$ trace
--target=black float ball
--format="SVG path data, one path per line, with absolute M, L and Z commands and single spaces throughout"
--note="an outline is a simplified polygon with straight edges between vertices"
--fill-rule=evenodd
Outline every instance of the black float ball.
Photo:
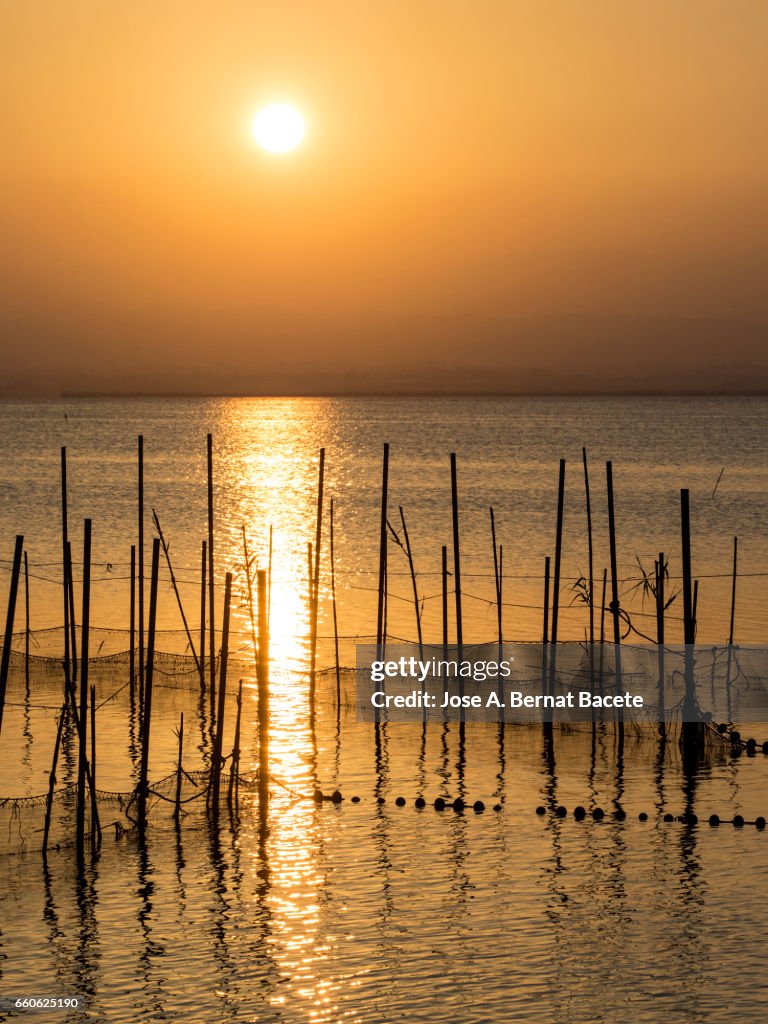
M 755 825 L 758 830 L 762 830 L 765 829 L 766 823 L 766 819 L 762 816 L 758 816 L 755 820 Z
M 721 723 L 717 725 L 717 730 L 721 735 L 726 733 L 728 731 L 728 727 L 726 723 Z
M 754 750 L 757 746 L 757 741 L 753 738 L 749 738 L 746 742 L 746 746 L 748 750 Z
M 356 804 L 359 803 L 361 798 L 358 796 L 354 796 L 351 798 L 351 802 Z
M 720 825 L 720 819 L 717 814 L 713 814 L 708 818 L 710 826 L 715 827 Z
M 694 813 L 690 813 L 686 815 L 686 820 L 688 824 L 694 825 L 698 824 L 698 816 Z
M 557 817 L 562 818 L 567 817 L 567 808 L 561 805 L 556 808 L 555 813 Z
M 417 797 L 415 801 L 415 806 L 420 809 L 424 808 L 426 806 L 426 802 L 423 797 Z
M 735 745 L 731 747 L 731 756 L 735 758 L 739 758 L 742 754 L 742 750 L 741 746 Z
M 406 805 L 406 801 L 404 797 L 397 797 L 395 801 L 396 806 L 401 807 L 402 807 Z
M 331 796 L 331 800 L 334 804 L 338 804 L 342 802 L 343 798 L 341 793 L 339 790 L 335 790 Z
M 626 819 L 626 813 L 623 809 L 619 808 L 619 809 L 615 810 L 613 815 L 614 819 L 618 821 L 622 821 Z
M 446 805 L 444 798 L 439 797 L 434 800 L 434 809 L 438 811 L 443 811 Z
M 638 816 L 638 820 L 643 822 L 648 820 L 648 814 L 645 812 L 641 812 Z
M 602 808 L 598 807 L 593 809 L 592 814 L 593 820 L 597 821 L 601 821 L 604 817 L 604 812 Z
M 377 799 L 377 804 L 382 805 L 386 802 L 384 797 L 380 796 Z
M 764 741 L 762 745 L 762 752 L 767 755 L 768 755 L 768 741 Z
M 477 800 L 473 805 L 473 810 L 477 813 L 481 813 L 485 810 L 485 806 L 483 801 Z
M 454 811 L 458 812 L 462 812 L 466 806 L 462 798 L 458 798 L 454 800 L 452 807 Z
M 744 827 L 745 821 L 742 815 L 735 815 L 733 819 L 733 823 L 734 827 Z
M 573 814 L 575 819 L 581 821 L 586 817 L 586 809 L 582 806 L 577 806 L 574 810 Z
M 313 793 L 313 799 L 316 804 L 322 804 L 324 797 L 322 791 L 316 788 Z
M 497 803 L 498 804 L 493 805 L 493 810 L 496 812 L 500 812 L 502 809 L 502 805 Z
M 541 805 L 539 805 L 536 809 L 536 814 L 540 816 L 545 815 L 546 811 L 545 807 Z
M 741 737 L 740 732 L 733 730 L 730 734 L 730 739 L 733 744 L 737 744 L 740 743 Z
M 675 820 L 674 815 L 670 814 L 672 813 L 668 813 L 663 816 L 663 821 L 669 823 L 674 821 Z

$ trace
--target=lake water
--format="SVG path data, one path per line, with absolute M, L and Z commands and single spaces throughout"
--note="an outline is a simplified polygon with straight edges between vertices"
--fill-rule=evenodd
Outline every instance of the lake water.
M 761 643 L 767 618 L 765 399 L 605 399 L 147 399 L 1 403 L 4 450 L 0 464 L 0 553 L 7 570 L 15 532 L 24 533 L 29 554 L 32 655 L 61 654 L 59 447 L 68 447 L 70 536 L 79 582 L 83 517 L 93 518 L 93 651 L 100 656 L 127 650 L 130 545 L 136 543 L 136 435 L 145 436 L 147 564 L 154 507 L 165 531 L 190 621 L 199 620 L 200 544 L 206 535 L 206 433 L 214 436 L 218 616 L 225 570 L 235 573 L 234 645 L 224 749 L 230 749 L 235 682 L 244 680 L 244 771 L 256 764 L 253 670 L 243 589 L 242 527 L 261 567 L 268 565 L 269 527 L 273 536 L 271 798 L 267 810 L 247 787 L 216 830 L 199 802 L 191 801 L 177 831 L 163 800 L 152 811 L 147 841 L 106 829 L 101 855 L 81 873 L 66 842 L 40 863 L 37 808 L 1 808 L 0 996 L 78 996 L 82 1010 L 29 1013 L 30 1019 L 71 1021 L 480 1022 L 580 1022 L 765 1020 L 768 1000 L 761 891 L 768 875 L 767 836 L 752 825 L 709 827 L 706 818 L 768 815 L 765 757 L 731 757 L 730 745 L 713 743 L 697 766 L 683 770 L 675 734 L 664 745 L 653 730 L 632 727 L 621 748 L 610 725 L 557 731 L 550 747 L 536 727 L 387 724 L 378 734 L 346 704 L 336 714 L 333 673 L 320 673 L 317 720 L 308 715 L 307 541 L 314 540 L 318 450 L 326 448 L 326 498 L 320 596 L 320 668 L 333 660 L 327 501 L 334 499 L 336 584 L 342 665 L 353 664 L 355 640 L 375 633 L 382 444 L 391 444 L 389 518 L 399 535 L 402 505 L 413 548 L 426 639 L 440 640 L 441 545 L 452 553 L 449 452 L 458 454 L 465 640 L 494 640 L 496 614 L 488 506 L 493 505 L 504 556 L 503 632 L 510 639 L 540 638 L 544 556 L 554 554 L 558 459 L 567 459 L 561 638 L 582 639 L 588 615 L 570 588 L 587 567 L 582 444 L 588 451 L 598 578 L 607 562 L 605 459 L 614 461 L 622 601 L 638 629 L 650 628 L 652 610 L 636 583 L 662 550 L 669 555 L 672 587 L 680 567 L 679 490 L 691 489 L 694 571 L 699 583 L 699 642 L 723 643 L 728 637 L 733 537 L 740 538 L 735 640 Z M 35 796 L 46 788 L 62 686 L 56 663 L 33 660 L 29 689 L 18 657 L 14 663 L 0 742 L 5 767 L 0 797 Z M 136 782 L 135 721 L 124 657 L 96 664 L 98 789 L 128 792 Z M 184 766 L 202 769 L 211 753 L 208 711 L 191 676 L 159 674 L 153 718 L 152 780 L 174 771 L 178 716 L 185 715 Z M 393 539 L 389 551 L 388 633 L 413 640 L 415 619 L 407 560 Z M 184 652 L 186 643 L 166 571 L 160 589 L 161 650 Z M 604 822 L 555 817 L 558 805 L 605 808 Z M 483 813 L 433 810 L 436 796 L 485 802 Z M 61 785 L 73 776 L 73 736 L 65 737 Z M 121 807 L 104 796 L 102 821 L 126 821 Z M 310 798 L 338 787 L 346 798 L 339 805 Z M 664 822 L 685 812 L 697 814 L 700 823 Z M 677 601 L 669 609 L 669 630 L 679 632 Z M 66 839 L 64 811 L 54 827 L 56 842 Z

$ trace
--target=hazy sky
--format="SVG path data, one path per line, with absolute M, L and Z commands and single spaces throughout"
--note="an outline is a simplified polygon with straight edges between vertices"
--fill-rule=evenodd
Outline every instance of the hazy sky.
M 767 387 L 768 264 L 768 5 L 762 0 L 374 0 L 90 2 L 83 0 L 5 0 L 0 9 L 0 337 L 3 390 L 111 389 L 285 391 L 414 388 Z M 249 133 L 254 112 L 272 99 L 294 103 L 307 119 L 307 138 L 295 152 L 276 157 L 258 150 Z

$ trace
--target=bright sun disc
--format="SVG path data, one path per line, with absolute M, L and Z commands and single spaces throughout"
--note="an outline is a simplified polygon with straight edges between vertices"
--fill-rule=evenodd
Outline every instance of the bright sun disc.
M 286 104 L 274 103 L 263 108 L 255 117 L 252 128 L 253 135 L 259 145 L 266 150 L 273 153 L 283 153 L 295 148 L 301 141 L 304 135 L 305 127 L 304 120 L 296 109 Z

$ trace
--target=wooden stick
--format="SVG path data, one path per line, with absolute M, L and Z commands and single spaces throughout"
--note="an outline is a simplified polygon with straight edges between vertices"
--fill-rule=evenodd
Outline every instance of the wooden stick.
M 502 604 L 501 581 L 499 559 L 496 538 L 495 519 L 493 507 L 489 508 L 490 513 L 491 535 L 493 551 L 495 590 L 496 596 L 498 643 L 502 645 Z
M 609 532 L 610 562 L 611 580 L 611 608 L 613 623 L 613 633 L 615 668 L 615 687 L 617 695 L 622 692 L 620 604 L 619 600 L 616 533 L 612 462 L 607 460 L 606 467 Z M 617 710 L 617 718 L 619 739 L 623 741 L 623 732 L 624 724 L 623 708 Z
M 24 569 L 25 591 L 25 684 L 28 694 L 30 681 L 30 618 L 29 595 L 29 577 L 28 558 L 27 551 L 24 549 Z
M 655 567 L 656 612 L 657 628 L 658 663 L 658 693 L 660 728 L 665 730 L 665 652 L 664 648 L 665 642 L 665 572 L 666 566 L 664 552 L 660 552 Z
M 102 837 L 97 805 L 96 774 L 96 708 L 95 687 L 91 684 L 90 689 L 91 733 L 90 787 L 91 803 L 91 831 L 93 850 L 97 849 L 101 844 Z
M 136 638 L 135 634 L 136 622 L 136 546 L 131 544 L 130 555 L 130 599 L 129 622 L 130 638 L 129 661 L 129 674 L 131 693 L 133 693 L 135 683 L 136 661 Z
M 216 822 L 218 814 L 220 793 L 221 771 L 223 762 L 222 752 L 228 661 L 228 648 L 229 640 L 232 573 L 227 571 L 225 578 L 225 591 L 222 624 L 222 636 L 220 656 L 218 692 L 218 707 L 216 719 L 216 731 L 211 770 L 212 774 L 211 803 L 212 814 Z
M 547 690 L 547 682 L 548 674 L 547 670 L 549 637 L 549 616 L 550 594 L 550 556 L 545 556 L 544 577 L 543 619 L 542 632 L 542 694 L 546 694 Z
M 589 474 L 586 447 L 582 447 L 584 475 L 588 544 L 589 627 L 590 659 L 590 667 L 592 664 L 592 650 L 594 643 L 594 579 L 593 556 L 593 540 Z
M 88 681 L 89 665 L 90 578 L 91 570 L 91 519 L 85 519 L 84 524 L 82 598 L 82 623 L 79 722 L 79 741 L 77 779 L 76 825 L 76 839 L 78 859 L 82 859 L 84 851 L 85 821 L 85 787 L 87 752 Z
M 63 583 L 63 597 L 64 661 L 65 689 L 69 689 L 71 678 L 70 648 L 69 611 L 70 596 L 69 591 L 68 562 L 68 522 L 67 467 L 66 447 L 61 447 L 61 500 L 62 522 L 62 561 Z
M 138 788 L 138 822 L 141 835 L 146 828 L 146 804 L 148 793 L 148 770 L 151 733 L 151 723 L 156 623 L 160 548 L 159 538 L 153 538 L 149 612 L 144 689 L 144 711 L 142 723 L 142 742 L 139 783 Z
M 332 609 L 334 637 L 336 687 L 336 698 L 337 712 L 341 708 L 341 693 L 339 647 L 335 577 L 334 518 L 334 502 L 331 498 L 330 505 L 330 524 L 329 531 L 330 555 Z
M 406 523 L 402 506 L 399 506 L 399 512 L 403 531 L 405 550 L 408 562 L 412 585 L 419 651 L 419 657 L 423 659 L 423 644 L 421 615 L 418 598 L 417 582 L 411 546 Z
M 456 614 L 456 636 L 458 652 L 457 656 L 459 661 L 462 657 L 463 636 L 462 617 L 461 581 L 459 519 L 456 454 L 450 453 L 451 479 L 452 515 L 453 533 L 454 563 L 454 583 Z
M 69 598 L 70 651 L 72 684 L 76 683 L 77 679 L 78 667 L 76 632 L 76 619 L 74 597 L 74 587 L 73 564 L 71 542 L 67 541 L 67 586 Z
M 228 803 L 231 809 L 234 795 L 236 806 L 239 787 L 238 782 L 239 775 L 240 753 L 241 717 L 242 709 L 242 678 L 238 687 L 237 706 L 230 774 L 228 788 Z
M 138 434 L 138 507 L 137 511 L 138 515 L 138 633 L 140 706 L 142 705 L 145 674 L 144 595 L 144 459 L 143 436 Z
M 385 442 L 383 450 L 382 483 L 381 496 L 380 531 L 379 560 L 378 589 L 377 632 L 377 658 L 381 658 L 383 654 L 385 623 L 385 602 L 387 559 L 387 511 L 388 489 L 389 453 L 389 444 Z
M 179 823 L 181 803 L 181 794 L 183 771 L 182 759 L 183 747 L 184 725 L 184 715 L 181 711 L 180 718 L 180 723 L 178 731 L 178 749 L 175 793 L 174 810 L 173 818 L 176 823 Z
M 201 680 L 201 692 L 204 693 L 206 684 L 205 679 L 206 623 L 206 581 L 207 559 L 207 542 L 203 539 L 201 550 L 201 582 L 200 605 L 200 663 L 203 667 L 203 674 Z
M 209 629 L 209 656 L 210 660 L 209 675 L 211 710 L 213 717 L 215 700 L 215 653 L 216 649 L 215 630 L 215 587 L 214 564 L 214 517 L 213 494 L 213 445 L 212 436 L 209 432 L 207 436 L 207 486 L 208 508 L 208 603 Z
M 564 509 L 565 473 L 566 464 L 565 459 L 560 459 L 559 468 L 558 493 L 555 554 L 552 589 L 551 634 L 551 645 L 549 665 L 549 693 L 554 694 L 558 635 L 559 601 L 561 570 Z
M 694 649 L 696 628 L 694 586 L 692 576 L 691 559 L 690 497 L 688 489 L 680 489 L 681 507 L 682 584 L 683 588 L 683 621 L 685 652 L 685 695 L 683 709 L 683 721 L 682 738 L 685 752 L 689 754 L 694 753 L 698 742 L 699 724 L 695 719 L 697 715 L 694 669 Z
M 51 768 L 49 775 L 49 783 L 44 821 L 42 853 L 44 860 L 46 856 L 49 837 L 55 786 L 57 781 L 56 776 L 57 765 L 64 722 L 67 712 L 68 703 L 66 699 L 62 706 L 58 722 Z
M 320 562 L 322 534 L 322 524 L 324 477 L 325 449 L 321 447 L 319 461 L 318 489 L 316 515 L 316 528 L 314 552 L 314 563 L 312 593 L 312 602 L 310 610 L 310 641 L 311 649 L 310 672 L 310 688 L 314 696 L 315 684 L 317 639 L 319 594 Z
M 258 569 L 257 578 L 259 645 L 258 680 L 259 767 L 259 778 L 260 798 L 266 806 L 268 791 L 269 767 L 269 724 L 270 720 L 269 699 L 269 632 L 266 571 Z
M 22 535 L 16 535 L 10 583 L 2 657 L 0 661 L 0 733 L 2 730 L 3 715 L 9 668 L 18 588 L 24 539 Z
M 442 617 L 442 643 L 445 652 L 448 646 L 448 580 L 447 557 L 447 546 L 443 545 L 441 549 Z M 443 656 L 447 657 L 447 653 Z

